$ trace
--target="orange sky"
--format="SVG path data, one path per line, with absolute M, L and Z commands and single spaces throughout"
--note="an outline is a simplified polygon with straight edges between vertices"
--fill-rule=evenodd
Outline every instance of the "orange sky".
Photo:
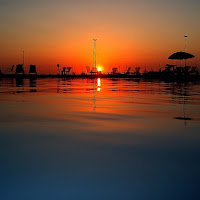
M 28 71 L 29 64 L 36 64 L 39 73 L 56 73 L 58 63 L 62 66 L 72 66 L 75 73 L 80 73 L 84 69 L 86 65 L 92 66 L 93 52 L 93 38 L 97 38 L 97 65 L 101 65 L 106 72 L 113 67 L 121 66 L 121 70 L 125 70 L 126 65 L 134 67 L 138 65 L 144 68 L 145 64 L 149 70 L 152 64 L 155 71 L 161 63 L 163 67 L 168 62 L 167 57 L 175 51 L 184 51 L 184 35 L 188 33 L 188 52 L 193 53 L 196 57 L 188 63 L 196 66 L 200 64 L 199 54 L 200 40 L 200 27 L 198 26 L 200 3 L 196 0 L 187 1 L 183 0 L 165 1 L 152 0 L 151 3 L 146 0 L 127 0 L 93 1 L 87 0 L 83 1 L 77 0 L 71 1 L 67 0 L 49 1 L 45 0 L 41 1 L 37 0 L 19 0 L 17 3 L 13 0 L 7 0 L 0 3 L 0 21 L 1 25 L 0 52 L 0 69 L 4 72 L 6 69 L 14 64 L 22 63 L 22 50 L 25 50 L 25 70 Z

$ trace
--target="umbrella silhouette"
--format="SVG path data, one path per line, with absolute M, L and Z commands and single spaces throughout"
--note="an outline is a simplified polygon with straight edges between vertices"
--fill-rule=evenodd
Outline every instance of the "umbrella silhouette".
M 173 53 L 168 59 L 179 60 L 184 60 L 189 59 L 195 57 L 195 56 L 189 53 L 185 52 L 175 52 L 177 53 Z

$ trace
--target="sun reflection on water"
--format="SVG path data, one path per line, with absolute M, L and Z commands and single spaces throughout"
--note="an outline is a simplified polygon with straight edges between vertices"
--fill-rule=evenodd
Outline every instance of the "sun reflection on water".
M 101 91 L 101 79 L 99 77 L 97 80 L 97 91 Z

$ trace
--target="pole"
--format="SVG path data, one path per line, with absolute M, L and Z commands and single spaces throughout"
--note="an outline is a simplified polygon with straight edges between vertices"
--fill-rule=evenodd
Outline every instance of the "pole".
M 185 53 L 187 50 L 187 37 L 189 36 L 185 35 L 184 38 L 185 36 Z
M 95 70 L 95 51 L 93 51 L 93 65 L 92 72 L 96 71 Z
M 94 70 L 96 73 L 96 43 L 97 39 L 93 39 L 94 41 L 94 50 L 93 54 L 94 52 L 93 63 Z
M 23 51 L 23 69 L 24 67 L 24 49 Z
M 61 65 L 57 64 L 57 75 L 59 75 L 59 66 Z
M 185 36 L 185 52 L 187 52 L 187 37 L 189 36 L 185 35 L 184 38 Z M 186 58 L 185 60 L 185 67 L 186 65 Z

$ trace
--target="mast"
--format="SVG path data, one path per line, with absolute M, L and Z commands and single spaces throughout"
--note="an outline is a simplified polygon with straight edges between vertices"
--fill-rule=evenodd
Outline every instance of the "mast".
M 93 56 L 93 69 L 96 73 L 96 43 L 97 39 L 93 39 L 94 43 L 94 47 Z
M 187 52 L 187 37 L 189 36 L 185 35 L 184 34 L 185 40 L 185 52 Z
M 185 35 L 184 34 L 185 40 L 185 52 L 187 52 L 187 37 L 189 36 Z M 186 65 L 186 58 L 185 60 L 185 67 Z
M 23 55 L 23 70 L 24 68 L 24 53 L 25 51 L 24 50 L 22 51 Z

